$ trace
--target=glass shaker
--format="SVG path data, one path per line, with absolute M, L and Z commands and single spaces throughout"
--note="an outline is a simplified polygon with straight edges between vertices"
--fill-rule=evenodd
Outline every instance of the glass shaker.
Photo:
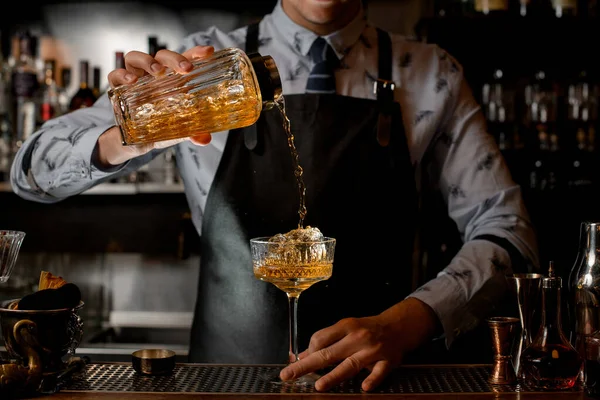
M 123 144 L 130 145 L 184 138 L 203 133 L 211 133 L 249 126 L 255 123 L 263 110 L 271 109 L 278 101 L 282 101 L 281 83 L 277 66 L 272 58 L 255 53 L 248 55 L 238 48 L 227 48 L 216 52 L 209 57 L 192 61 L 193 68 L 187 75 L 169 71 L 158 77 L 147 75 L 130 85 L 123 85 L 109 90 L 108 95 L 111 101 L 116 121 L 122 132 Z
M 583 359 L 571 344 L 563 332 L 561 324 L 561 300 L 562 278 L 555 276 L 553 265 L 551 261 L 547 277 L 542 278 L 542 305 L 541 326 L 532 342 L 521 355 L 521 360 L 525 382 L 538 389 L 553 390 L 569 389 L 575 386 L 580 379 L 583 371 Z

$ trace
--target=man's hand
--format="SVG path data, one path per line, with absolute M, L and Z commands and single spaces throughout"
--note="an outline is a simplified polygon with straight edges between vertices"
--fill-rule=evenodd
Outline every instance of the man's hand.
M 352 318 L 344 319 L 332 326 L 316 332 L 310 340 L 309 348 L 300 355 L 300 360 L 284 368 L 280 374 L 281 380 L 290 380 L 335 364 L 338 364 L 333 370 L 316 381 L 315 386 L 316 391 L 326 391 L 357 374 L 364 369 L 371 371 L 362 384 L 362 390 L 367 391 L 374 390 L 395 367 L 400 365 L 405 354 L 416 349 L 432 337 L 439 325 L 439 320 L 431 308 L 419 300 L 412 298 L 408 298 L 376 316 L 361 318 Z
M 108 81 L 111 88 L 126 84 L 131 84 L 135 82 L 141 77 L 147 75 L 160 76 L 170 69 L 178 73 L 183 74 L 190 72 L 193 68 L 191 60 L 210 56 L 214 51 L 213 46 L 196 46 L 181 54 L 165 49 L 158 51 L 154 57 L 148 54 L 137 51 L 131 51 L 124 56 L 125 68 L 115 69 L 108 74 Z M 210 134 L 201 132 L 193 137 L 146 144 L 126 146 L 122 145 L 121 133 L 118 127 L 113 127 L 102 134 L 98 141 L 98 163 L 103 166 L 108 167 L 120 164 L 138 156 L 145 154 L 154 149 L 165 148 L 187 140 L 199 145 L 207 145 L 211 139 Z

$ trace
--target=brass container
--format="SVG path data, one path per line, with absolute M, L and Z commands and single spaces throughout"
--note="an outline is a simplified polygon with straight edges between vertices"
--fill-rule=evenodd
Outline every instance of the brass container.
M 138 373 L 142 375 L 163 375 L 170 374 L 173 370 L 176 364 L 175 361 L 176 352 L 165 349 L 141 349 L 143 350 L 138 350 L 132 353 L 132 368 Z
M 11 309 L 17 300 L 13 300 L 5 303 L 0 308 L 0 325 L 5 345 L 10 361 L 0 364 L 0 394 L 12 392 L 37 392 L 44 377 L 57 375 L 66 370 L 68 364 L 62 359 L 65 355 L 74 353 L 83 335 L 83 324 L 78 312 L 84 305 L 83 301 L 74 309 L 41 310 L 23 310 Z
M 511 384 L 516 382 L 516 376 L 514 367 L 512 361 L 512 350 L 515 337 L 520 320 L 513 317 L 493 317 L 487 320 L 492 339 L 494 358 L 492 371 L 487 381 L 493 385 L 502 385 Z

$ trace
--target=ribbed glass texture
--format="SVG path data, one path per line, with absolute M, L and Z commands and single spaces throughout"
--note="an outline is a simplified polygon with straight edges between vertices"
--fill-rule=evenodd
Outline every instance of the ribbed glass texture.
M 8 280 L 15 265 L 23 241 L 25 237 L 25 232 L 6 230 L 0 230 L 0 283 L 4 283 Z
M 138 144 L 189 137 L 201 133 L 211 133 L 239 128 L 251 125 L 259 118 L 262 108 L 261 94 L 255 72 L 249 59 L 241 49 L 229 48 L 214 53 L 211 57 L 194 61 L 194 69 L 186 74 L 180 74 L 170 71 L 161 77 L 145 76 L 132 85 L 125 85 L 109 90 L 109 97 L 112 103 L 116 121 L 121 128 L 124 144 Z

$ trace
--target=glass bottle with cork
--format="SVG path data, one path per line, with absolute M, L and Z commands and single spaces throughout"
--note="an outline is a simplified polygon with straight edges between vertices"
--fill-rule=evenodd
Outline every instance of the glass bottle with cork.
M 192 61 L 193 69 L 184 75 L 169 70 L 163 76 L 156 77 L 149 75 L 143 77 L 133 84 L 119 86 L 108 91 L 117 124 L 121 128 L 123 144 L 131 145 L 184 138 L 203 133 L 211 133 L 245 127 L 255 123 L 263 110 L 271 109 L 277 101 L 282 101 L 281 83 L 277 66 L 272 58 L 255 53 L 248 55 L 238 48 L 227 48 L 216 52 L 209 57 Z
M 582 380 L 583 366 L 583 359 L 571 344 L 563 332 L 561 320 L 561 297 L 562 281 L 561 277 L 555 275 L 554 265 L 551 261 L 547 277 L 542 278 L 542 305 L 541 326 L 532 342 L 520 356 L 526 383 L 536 388 L 546 390 L 560 390 L 572 388 Z

